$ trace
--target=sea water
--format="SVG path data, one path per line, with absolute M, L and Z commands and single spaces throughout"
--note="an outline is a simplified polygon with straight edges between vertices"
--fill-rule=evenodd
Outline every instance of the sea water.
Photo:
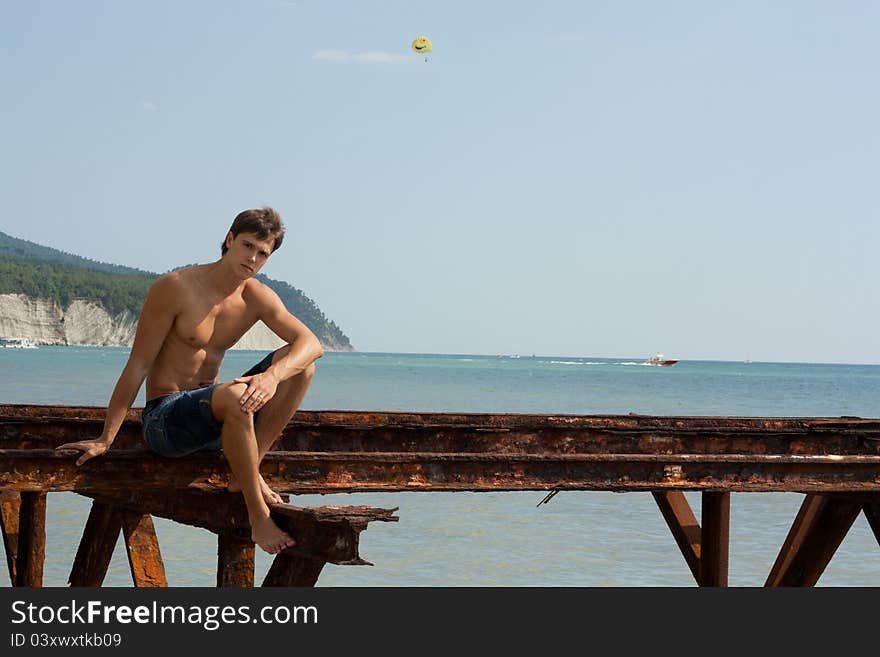
M 505 413 L 698 415 L 880 418 L 880 366 L 789 363 L 682 361 L 671 367 L 646 367 L 643 358 L 599 358 L 558 356 L 458 355 L 328 352 L 318 363 L 317 374 L 301 408 L 312 409 Z M 291 496 L 291 502 L 301 506 L 365 504 L 398 509 L 399 523 L 373 522 L 360 536 L 360 555 L 374 566 L 324 566 L 317 586 L 694 586 L 694 581 L 650 493 L 632 492 L 563 491 L 541 506 L 545 491 L 517 492 L 436 492 L 366 493 Z M 105 405 L 128 356 L 128 348 L 42 347 L 35 350 L 0 349 L 0 403 Z M 762 586 L 804 497 L 794 493 L 735 493 L 731 495 L 729 581 L 732 586 Z M 170 586 L 214 586 L 216 581 L 216 535 L 157 517 L 154 521 Z M 48 495 L 45 586 L 65 586 L 92 500 L 70 493 L 53 493 Z M 880 586 L 880 547 L 862 513 L 858 518 L 819 581 L 820 586 Z M 263 352 L 230 351 L 224 362 L 220 377 L 227 381 L 263 358 Z M 119 540 L 104 586 L 132 586 L 124 546 Z M 262 582 L 272 557 L 257 550 L 256 583 Z M 700 494 L 685 493 L 699 519 Z M 142 389 L 134 405 L 145 403 Z M 10 584 L 4 568 L 0 584 Z

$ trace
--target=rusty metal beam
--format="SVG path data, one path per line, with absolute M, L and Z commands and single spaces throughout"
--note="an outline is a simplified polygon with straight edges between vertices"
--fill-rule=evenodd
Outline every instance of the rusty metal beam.
M 326 562 L 319 560 L 297 557 L 291 557 L 284 554 L 279 554 L 275 558 L 262 583 L 262 587 L 313 587 L 316 583 L 322 569 Z
M 730 494 L 729 492 L 704 491 L 702 495 L 701 515 L 702 519 L 700 573 L 700 586 L 726 587 L 728 583 Z
M 21 493 L 21 498 L 19 522 L 19 537 L 16 573 L 17 577 L 15 586 L 23 587 L 41 587 L 43 579 L 43 570 L 45 558 L 46 520 L 46 493 L 29 491 Z
M 272 516 L 278 526 L 290 534 L 296 541 L 296 545 L 283 551 L 284 556 L 313 560 L 319 560 L 340 565 L 373 565 L 359 557 L 359 535 L 371 521 L 397 522 L 398 518 L 393 515 L 397 508 L 383 509 L 366 506 L 353 506 L 341 507 L 329 506 L 308 508 L 294 507 L 286 505 L 274 505 L 271 508 Z
M 121 489 L 117 491 L 78 491 L 81 495 L 129 510 L 167 519 L 183 524 L 208 530 L 217 533 L 228 533 L 248 537 L 250 533 L 246 507 L 241 493 L 230 493 L 221 488 L 205 490 L 174 489 L 170 487 L 161 495 L 154 491 L 144 491 L 133 488 Z M 283 494 L 282 499 L 289 500 L 289 495 Z
M 675 540 L 696 582 L 700 583 L 700 559 L 702 534 L 700 526 L 683 492 L 677 491 L 652 492 L 657 504 L 672 533 Z
M 824 499 L 822 495 L 808 494 L 802 503 L 765 583 L 766 587 L 774 587 L 779 586 L 783 576 L 789 569 L 793 558 L 799 551 L 808 533 L 824 503 Z
M 121 508 L 94 500 L 85 526 L 68 580 L 69 584 L 74 587 L 100 587 L 106 575 L 123 522 L 123 512 Z
M 293 536 L 297 543 L 276 556 L 262 583 L 262 587 L 309 587 L 314 586 L 326 562 L 349 565 L 373 565 L 360 558 L 358 551 L 359 534 L 372 521 L 398 521 L 393 514 L 396 509 L 379 509 L 367 506 L 298 508 L 275 504 L 272 508 L 273 517 L 278 525 Z
M 18 491 L 0 491 L 0 529 L 2 533 L 11 586 L 16 584 L 17 578 L 17 568 L 21 496 Z
M 245 538 L 229 533 L 219 533 L 218 538 L 218 554 L 217 587 L 241 587 L 250 588 L 254 586 L 254 575 L 255 545 L 249 538 Z
M 270 505 L 273 518 L 278 525 L 290 533 L 297 541 L 297 545 L 287 551 L 288 556 L 316 559 L 344 565 L 365 563 L 358 554 L 358 535 L 373 521 L 397 521 L 396 508 L 386 509 L 368 506 L 327 506 L 306 508 L 284 504 Z M 207 529 L 216 533 L 229 543 L 232 555 L 223 556 L 225 548 L 217 555 L 221 560 L 235 558 L 234 538 L 250 543 L 250 527 L 242 494 L 222 491 L 181 491 L 174 494 L 154 495 L 147 492 L 128 490 L 114 495 L 90 493 L 86 495 L 118 508 L 141 514 L 148 514 Z
M 265 463 L 270 467 L 275 457 L 275 484 L 290 492 L 425 490 L 724 490 L 735 491 L 880 492 L 880 420 L 852 418 L 766 418 L 418 413 L 335 411 L 299 411 L 288 425 Z M 105 408 L 0 405 L 0 487 L 42 489 L 46 477 L 31 477 L 26 464 L 17 472 L 11 472 L 20 449 L 41 462 L 31 462 L 31 469 L 43 464 L 45 450 L 67 441 L 94 435 L 103 423 Z M 129 411 L 112 451 L 102 459 L 86 464 L 80 474 L 47 470 L 51 490 L 100 490 L 100 485 L 90 479 L 90 469 L 117 458 L 133 458 L 142 447 L 138 409 Z M 224 463 L 205 463 L 168 484 L 173 488 L 213 488 L 224 484 L 229 473 Z M 158 473 L 169 469 L 142 461 L 136 474 L 145 486 L 165 486 Z
M 765 584 L 770 587 L 793 586 L 814 586 L 865 504 L 862 498 L 837 495 L 808 495 L 804 501 Z
M 337 453 L 268 452 L 260 468 L 268 484 L 285 493 L 310 493 L 370 491 L 493 490 L 683 490 L 841 492 L 880 492 L 880 456 L 716 455 L 694 454 L 564 454 L 544 455 L 401 453 Z M 229 469 L 221 454 L 196 456 L 175 460 L 172 468 L 166 459 L 138 450 L 114 450 L 77 468 L 72 457 L 50 450 L 34 449 L 30 450 L 0 450 L 0 488 L 19 490 L 70 490 L 109 493 L 122 487 L 137 486 L 141 491 L 182 489 L 213 490 L 226 487 Z
M 298 411 L 275 446 L 275 451 L 336 452 L 497 453 L 522 454 L 629 453 L 659 454 L 676 453 L 711 454 L 841 455 L 880 454 L 880 420 L 851 418 L 739 418 L 733 417 L 611 416 L 421 413 L 338 411 Z M 51 448 L 65 442 L 100 434 L 106 409 L 99 407 L 0 405 L 0 449 L 32 449 Z M 138 409 L 131 409 L 121 427 L 113 448 L 127 449 L 143 445 Z
M 132 578 L 135 587 L 149 588 L 156 587 L 168 587 L 165 571 L 157 538 L 151 516 L 134 511 L 125 510 L 122 514 L 122 530 L 125 541 Z

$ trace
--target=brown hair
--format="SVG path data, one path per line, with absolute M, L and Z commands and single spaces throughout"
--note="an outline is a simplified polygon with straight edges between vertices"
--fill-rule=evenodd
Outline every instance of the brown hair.
M 274 238 L 273 252 L 281 246 L 285 231 L 284 225 L 278 212 L 270 207 L 263 207 L 258 209 L 251 209 L 243 211 L 236 216 L 229 230 L 234 238 L 240 233 L 244 232 L 253 233 L 260 239 Z M 221 252 L 224 256 L 227 250 L 225 238 L 221 244 Z

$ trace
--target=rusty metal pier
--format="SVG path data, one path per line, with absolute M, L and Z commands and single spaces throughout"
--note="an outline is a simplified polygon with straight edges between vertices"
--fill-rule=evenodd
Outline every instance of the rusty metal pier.
M 863 512 L 880 544 L 880 419 L 534 415 L 327 411 L 299 411 L 263 461 L 261 472 L 270 486 L 286 494 L 374 491 L 462 491 L 569 490 L 650 491 L 698 585 L 727 586 L 731 492 L 799 492 L 806 496 L 765 582 L 765 586 L 814 586 L 858 515 Z M 167 586 L 151 517 L 156 516 L 209 529 L 218 535 L 218 586 L 254 586 L 253 549 L 240 495 L 224 492 L 229 470 L 221 454 L 164 459 L 146 451 L 140 437 L 139 409 L 131 409 L 110 452 L 77 468 L 72 457 L 54 452 L 56 445 L 100 435 L 105 408 L 0 405 L 0 515 L 11 579 L 16 586 L 40 586 L 45 538 L 45 497 L 49 491 L 73 491 L 94 500 L 70 577 L 72 585 L 100 586 L 120 531 L 125 539 L 135 586 Z M 313 586 L 324 563 L 361 564 L 357 536 L 372 521 L 395 521 L 394 510 L 365 507 L 300 508 L 284 504 L 272 508 L 273 516 L 297 538 L 297 546 L 277 556 L 262 585 Z M 702 494 L 701 519 L 697 520 L 683 492 L 696 490 Z

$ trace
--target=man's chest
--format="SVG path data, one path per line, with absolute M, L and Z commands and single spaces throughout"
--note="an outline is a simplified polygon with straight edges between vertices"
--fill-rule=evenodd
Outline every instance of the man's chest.
M 257 321 L 241 298 L 227 300 L 213 305 L 194 298 L 177 317 L 173 329 L 181 340 L 195 348 L 202 349 L 210 347 L 227 349 L 240 339 L 247 329 Z

